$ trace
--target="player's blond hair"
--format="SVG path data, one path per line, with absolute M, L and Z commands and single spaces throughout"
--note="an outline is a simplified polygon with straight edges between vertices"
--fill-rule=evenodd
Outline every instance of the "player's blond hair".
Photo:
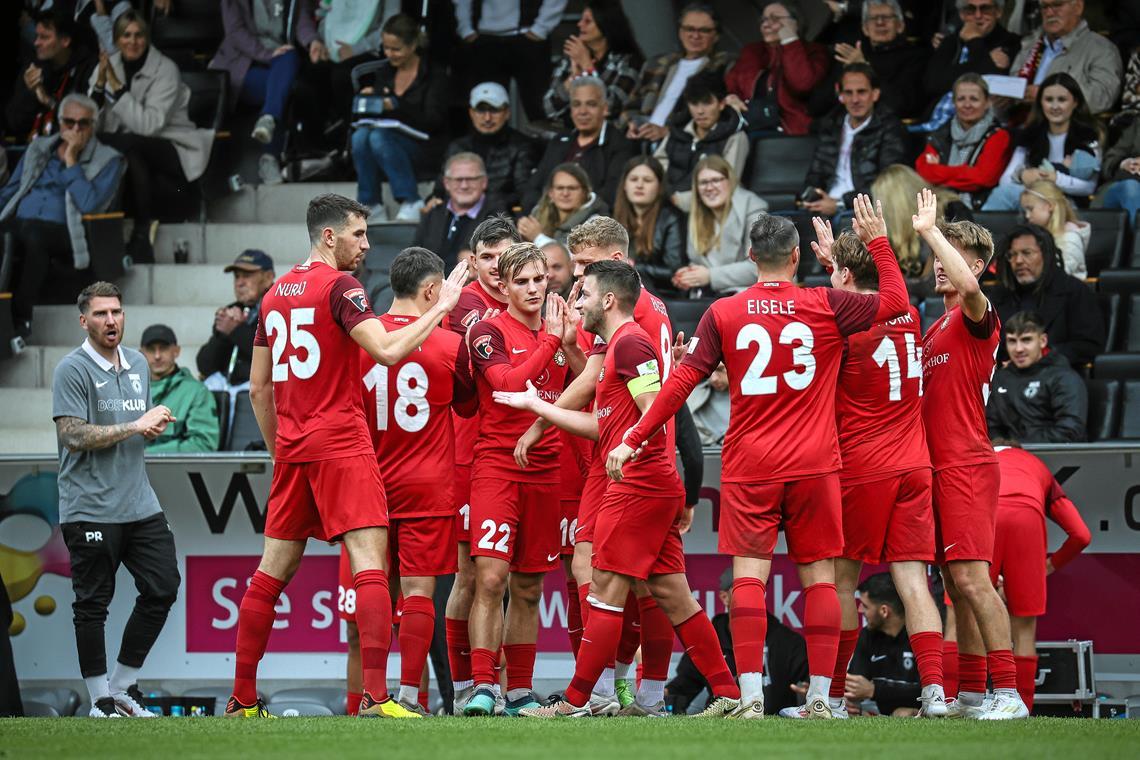
M 988 267 L 994 253 L 994 245 L 991 233 L 985 228 L 973 222 L 964 220 L 951 222 L 942 222 L 937 226 L 947 240 L 979 259 Z
M 567 238 L 567 246 L 572 253 L 582 249 L 595 247 L 620 249 L 624 255 L 628 255 L 629 245 L 629 234 L 625 227 L 615 219 L 610 216 L 595 216 L 576 226 L 571 230 Z
M 878 290 L 879 284 L 878 270 L 868 248 L 854 232 L 848 230 L 840 234 L 835 240 L 831 248 L 831 252 L 836 268 L 845 268 L 851 271 L 856 287 L 863 289 Z
M 547 264 L 545 253 L 533 243 L 529 242 L 511 244 L 499 257 L 498 264 L 499 277 L 504 283 L 510 280 L 524 267 L 532 263 L 538 263 L 545 271 Z

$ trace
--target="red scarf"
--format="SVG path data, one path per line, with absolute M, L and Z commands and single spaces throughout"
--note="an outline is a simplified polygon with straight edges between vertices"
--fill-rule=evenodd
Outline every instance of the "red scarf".
M 1034 44 L 1030 54 L 1018 72 L 1017 76 L 1024 78 L 1032 82 L 1035 76 L 1043 54 L 1044 44 L 1044 34 L 1042 34 Z

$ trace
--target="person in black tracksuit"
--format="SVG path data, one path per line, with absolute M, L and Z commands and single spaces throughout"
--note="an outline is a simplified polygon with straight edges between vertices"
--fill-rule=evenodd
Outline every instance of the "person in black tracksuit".
M 867 624 L 860 634 L 848 671 L 846 695 L 849 705 L 858 705 L 867 700 L 874 700 L 880 714 L 886 716 L 912 716 L 917 714 L 921 689 L 917 665 L 905 627 L 905 611 L 889 574 L 879 573 L 869 577 L 858 587 L 860 608 Z

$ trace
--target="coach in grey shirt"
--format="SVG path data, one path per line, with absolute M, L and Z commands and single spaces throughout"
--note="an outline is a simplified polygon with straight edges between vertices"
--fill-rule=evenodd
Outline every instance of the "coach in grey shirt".
M 140 352 L 121 347 L 125 319 L 119 289 L 111 283 L 97 282 L 84 289 L 78 297 L 79 321 L 88 338 L 58 364 L 53 377 L 53 414 L 59 441 L 59 504 L 61 529 L 70 553 L 74 595 L 73 616 L 80 667 L 91 697 L 90 717 L 154 717 L 141 704 L 136 677 L 162 628 L 181 584 L 172 534 L 144 469 L 145 440 L 156 438 L 174 418 L 166 406 L 151 407 L 148 364 Z M 126 625 L 115 671 L 108 679 L 104 635 L 104 626 L 120 563 L 128 568 L 139 592 L 132 615 Z

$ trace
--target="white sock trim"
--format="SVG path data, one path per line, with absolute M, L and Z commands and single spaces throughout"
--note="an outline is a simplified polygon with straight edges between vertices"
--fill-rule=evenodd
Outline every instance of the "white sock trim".
M 406 704 L 417 704 L 419 697 L 419 690 L 418 686 L 414 687 L 412 686 L 400 685 L 397 700 Z
M 630 676 L 634 669 L 633 662 L 625 663 L 618 661 L 615 668 L 615 679 L 630 680 Z
M 637 693 L 636 702 L 644 707 L 653 707 L 663 701 L 664 697 L 665 681 L 652 680 L 643 678 Z
M 763 674 L 756 672 L 740 673 L 739 680 L 742 702 L 749 702 L 763 699 Z
M 606 610 L 620 614 L 624 614 L 624 607 L 609 605 L 597 599 L 591 594 L 587 596 L 587 603 L 596 608 Z
M 88 690 L 92 706 L 100 698 L 110 697 L 111 693 L 107 674 L 101 674 L 101 675 L 84 678 L 85 683 Z
M 828 699 L 832 678 L 829 676 L 810 675 L 809 678 L 809 686 L 807 696 L 809 700 L 815 697 L 820 697 L 824 699 Z

